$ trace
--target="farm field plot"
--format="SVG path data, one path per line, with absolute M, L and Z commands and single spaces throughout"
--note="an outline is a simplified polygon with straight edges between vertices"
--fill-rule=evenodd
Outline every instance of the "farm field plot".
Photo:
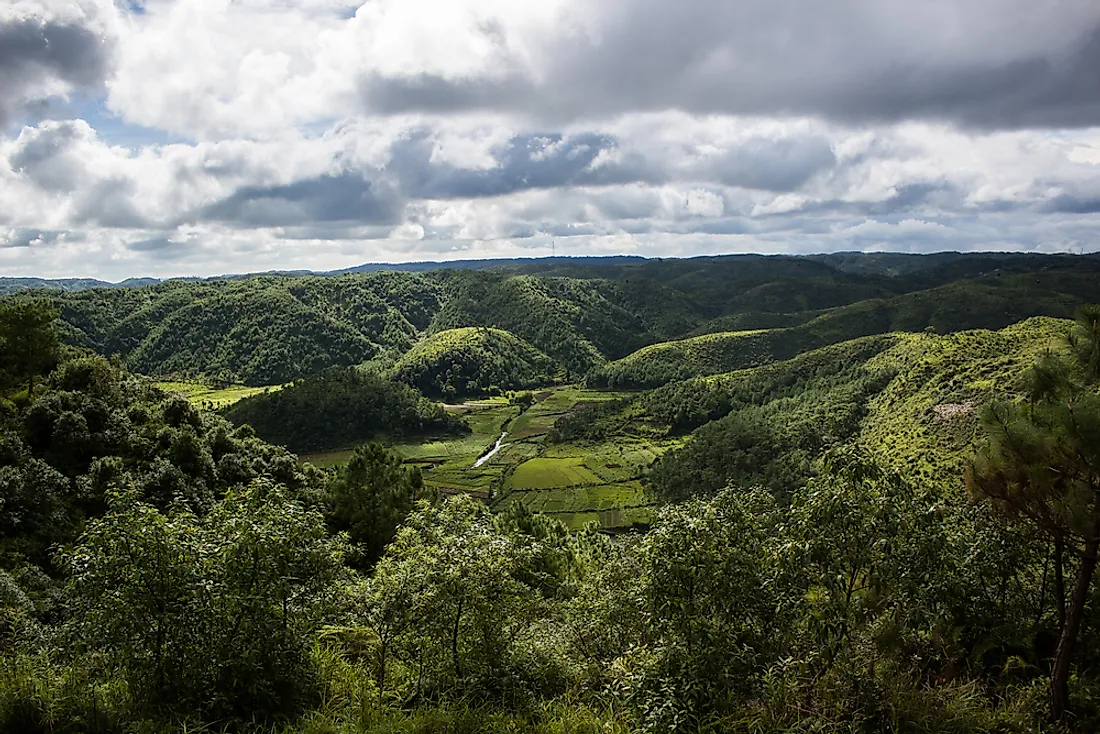
M 539 395 L 546 395 L 536 404 L 550 411 L 558 411 L 563 412 L 570 409 L 579 403 L 592 402 L 600 402 L 621 399 L 631 396 L 633 392 L 588 389 L 576 386 L 569 386 L 549 391 L 549 394 L 539 393 Z
M 502 425 L 514 419 L 519 413 L 519 407 L 506 404 L 488 404 L 483 406 L 479 404 L 475 407 L 471 407 L 462 415 L 474 434 L 491 435 L 495 437 L 499 435 Z M 475 404 L 466 404 L 470 406 Z
M 640 482 L 633 481 L 616 484 L 598 486 L 511 491 L 496 504 L 496 509 L 503 510 L 514 505 L 520 505 L 531 511 L 551 515 L 563 521 L 572 529 L 579 529 L 591 523 L 596 523 L 603 528 L 616 528 L 651 522 L 654 515 L 653 505 Z
M 167 381 L 165 382 L 155 382 L 156 386 L 166 391 L 182 394 L 194 405 L 215 410 L 229 406 L 245 398 L 262 393 L 281 389 L 283 385 L 275 385 L 259 387 L 251 387 L 240 385 L 235 385 L 224 388 L 216 388 L 202 383 L 183 381 Z
M 564 487 L 548 489 L 514 490 L 501 499 L 500 506 L 506 506 L 510 504 L 520 504 L 532 511 L 545 512 L 569 512 L 594 511 L 652 504 L 640 481 L 633 480 L 614 484 L 568 488 Z
M 556 421 L 580 404 L 623 398 L 630 393 L 589 390 L 567 385 L 537 393 L 536 402 L 521 414 L 519 407 L 497 399 L 470 402 L 448 408 L 461 415 L 474 432 L 468 436 L 431 438 L 392 445 L 408 464 L 420 466 L 425 484 L 440 490 L 496 491 L 495 510 L 519 503 L 531 511 L 552 514 L 576 530 L 594 521 L 602 527 L 613 528 L 651 521 L 651 504 L 640 479 L 658 457 L 681 441 L 648 441 L 637 438 L 620 437 L 598 444 L 546 444 L 544 437 Z M 302 457 L 319 467 L 334 467 L 346 462 L 352 451 L 347 450 Z M 472 464 L 494 445 L 503 427 L 508 433 L 499 451 L 477 468 Z
M 584 458 L 579 456 L 564 458 L 545 458 L 541 457 L 530 459 L 517 467 L 507 481 L 507 489 L 533 489 L 567 487 L 579 485 L 600 483 L 600 478 L 584 465 Z
M 480 455 L 485 449 L 488 444 L 495 440 L 495 436 L 475 433 L 471 435 L 453 439 L 440 439 L 423 442 L 394 444 L 391 448 L 407 460 L 426 459 L 440 459 L 445 460 L 454 458 Z
M 540 409 L 536 406 L 530 409 L 515 419 L 510 428 L 509 434 L 519 439 L 528 438 L 544 435 L 549 432 L 557 419 L 569 412 L 565 410 L 550 412 Z

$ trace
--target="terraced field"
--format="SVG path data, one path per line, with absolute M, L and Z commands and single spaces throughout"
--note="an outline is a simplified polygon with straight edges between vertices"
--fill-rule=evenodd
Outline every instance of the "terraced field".
M 680 442 L 625 441 L 620 435 L 612 444 L 550 444 L 545 439 L 556 420 L 576 409 L 597 402 L 621 399 L 629 393 L 593 390 L 567 385 L 537 393 L 533 404 L 525 410 L 500 397 L 447 406 L 448 411 L 461 415 L 472 429 L 471 435 L 394 444 L 392 448 L 404 457 L 406 463 L 421 467 L 425 484 L 445 493 L 466 492 L 489 498 L 494 509 L 503 510 L 517 503 L 533 511 L 554 515 L 576 530 L 592 523 L 611 529 L 649 523 L 653 516 L 652 503 L 640 481 L 647 468 L 663 453 Z M 300 459 L 321 467 L 339 466 L 352 454 L 349 449 L 305 456 Z M 499 450 L 478 467 L 473 465 L 494 446 L 503 431 L 507 433 Z
M 281 389 L 283 385 L 275 385 L 259 387 L 251 387 L 240 385 L 234 385 L 224 388 L 216 388 L 200 382 L 182 381 L 155 382 L 158 387 L 166 391 L 180 393 L 194 405 L 210 410 L 215 410 L 229 406 L 247 397 L 262 393 Z

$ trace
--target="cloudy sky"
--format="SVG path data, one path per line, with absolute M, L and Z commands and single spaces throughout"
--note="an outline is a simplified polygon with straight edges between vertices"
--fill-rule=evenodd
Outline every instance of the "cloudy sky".
M 332 269 L 366 262 L 517 256 L 613 253 L 671 256 L 732 252 L 1003 250 L 1100 250 L 1100 2 L 1090 0 L 538 0 L 6 0 L 0 4 L 0 275 L 123 277 L 215 274 L 273 269 Z

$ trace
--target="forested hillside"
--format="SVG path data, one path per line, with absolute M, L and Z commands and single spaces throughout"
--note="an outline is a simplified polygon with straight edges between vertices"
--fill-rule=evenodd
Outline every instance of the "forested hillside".
M 356 734 L 402 732 L 828 732 L 1090 733 L 1100 728 L 1100 474 L 1100 310 L 1094 259 L 1034 256 L 856 257 L 512 262 L 495 269 L 218 279 L 134 288 L 20 293 L 0 299 L 0 732 L 217 731 Z M 133 369 L 206 381 L 177 383 L 195 398 L 163 389 Z M 216 386 L 236 378 L 281 382 L 278 390 Z
M 460 396 L 478 396 L 548 384 L 554 379 L 555 365 L 549 357 L 506 331 L 481 327 L 463 327 L 434 333 L 418 343 L 398 360 L 392 371 L 393 378 L 416 388 L 426 395 L 451 399 Z
M 823 259 L 747 256 L 652 261 L 625 258 L 512 261 L 480 269 L 303 276 L 277 275 L 169 282 L 134 288 L 101 288 L 55 293 L 69 343 L 123 358 L 129 368 L 145 374 L 253 385 L 279 384 L 334 366 L 349 366 L 369 361 L 391 365 L 429 334 L 467 326 L 503 329 L 555 360 L 565 379 L 578 379 L 595 369 L 593 384 L 649 387 L 696 374 L 713 373 L 792 356 L 802 351 L 870 334 L 930 327 L 942 332 L 971 328 L 999 328 L 1032 315 L 1067 317 L 1094 292 L 1100 277 L 1100 261 L 1093 258 L 999 255 L 938 257 L 901 266 L 883 256 L 846 255 Z M 709 342 L 703 356 L 649 351 L 665 363 L 654 367 L 644 358 L 600 368 L 649 345 L 695 335 L 787 327 L 796 330 L 745 342 L 750 353 Z
M 813 461 L 826 447 L 857 439 L 888 465 L 900 468 L 915 479 L 960 488 L 963 460 L 978 438 L 978 408 L 999 395 L 1025 393 L 1025 373 L 1045 351 L 1059 348 L 1059 337 L 1067 331 L 1069 322 L 1037 317 L 998 331 L 967 331 L 945 335 L 922 333 L 867 337 L 810 352 L 771 366 L 679 382 L 650 393 L 644 401 L 646 419 L 670 433 L 696 429 L 685 446 L 663 458 L 649 478 L 655 493 L 672 500 L 715 492 L 734 481 L 763 485 L 786 494 L 807 480 Z

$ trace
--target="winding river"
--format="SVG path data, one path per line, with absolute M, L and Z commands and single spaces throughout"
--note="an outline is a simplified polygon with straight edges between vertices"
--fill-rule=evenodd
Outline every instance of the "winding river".
M 489 460 L 492 456 L 496 454 L 502 446 L 502 443 L 507 434 L 505 430 L 497 440 L 493 448 L 478 459 L 472 466 L 472 468 L 477 468 Z

